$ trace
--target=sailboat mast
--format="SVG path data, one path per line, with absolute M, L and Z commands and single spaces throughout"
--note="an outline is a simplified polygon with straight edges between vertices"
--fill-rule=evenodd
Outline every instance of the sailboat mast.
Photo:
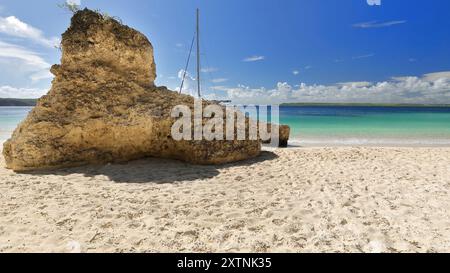
M 201 70 L 200 65 L 201 67 L 200 60 L 200 40 L 199 21 L 199 10 L 197 7 L 197 22 L 196 26 L 197 40 L 197 77 L 198 93 L 198 97 L 201 98 L 201 89 L 200 74 Z

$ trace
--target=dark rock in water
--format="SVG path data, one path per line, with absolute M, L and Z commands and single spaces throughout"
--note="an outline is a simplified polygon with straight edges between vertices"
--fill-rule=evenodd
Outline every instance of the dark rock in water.
M 279 141 L 278 145 L 280 148 L 284 148 L 288 147 L 288 143 L 290 136 L 290 127 L 286 125 L 276 125 L 268 124 L 268 133 L 271 133 L 273 128 L 274 129 L 277 130 L 278 128 L 279 134 Z M 266 144 L 272 143 L 271 142 L 272 140 L 270 139 L 262 142 Z

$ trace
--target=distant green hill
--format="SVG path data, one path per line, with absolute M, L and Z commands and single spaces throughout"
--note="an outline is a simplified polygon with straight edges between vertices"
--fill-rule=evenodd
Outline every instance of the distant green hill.
M 37 99 L 26 99 L 0 98 L 0 106 L 35 106 L 37 101 Z
M 357 107 L 441 107 L 446 108 L 450 107 L 450 105 L 446 104 L 382 104 L 372 103 L 374 104 L 368 103 L 284 103 L 286 104 L 281 104 L 281 106 L 301 107 L 314 106 L 327 106 L 348 107 L 352 107 L 350 106 Z

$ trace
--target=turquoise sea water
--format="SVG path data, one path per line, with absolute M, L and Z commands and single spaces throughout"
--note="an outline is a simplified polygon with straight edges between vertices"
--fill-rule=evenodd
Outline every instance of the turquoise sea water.
M 291 125 L 292 131 L 292 143 L 304 145 L 390 145 L 394 146 L 413 145 L 439 145 L 450 146 L 450 108 L 416 107 L 365 107 L 331 106 L 304 106 L 300 107 L 280 107 L 280 123 Z M 32 108 L 28 107 L 0 107 L 0 143 L 9 138 L 12 132 L 19 122 L 23 120 Z
M 0 143 L 1 143 L 8 139 L 11 135 L 13 131 L 20 122 L 26 117 L 28 113 L 33 107 L 0 107 Z
M 301 144 L 321 145 L 319 144 L 353 145 L 446 145 L 450 146 L 450 108 L 416 107 L 375 107 L 345 106 L 307 106 L 302 107 L 282 107 L 280 111 L 281 123 L 291 125 L 293 139 Z

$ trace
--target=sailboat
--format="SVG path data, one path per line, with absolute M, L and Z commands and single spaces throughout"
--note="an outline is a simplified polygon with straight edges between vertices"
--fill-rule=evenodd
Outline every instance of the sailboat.
M 197 75 L 196 82 L 197 80 L 197 94 L 199 99 L 203 98 L 202 97 L 201 84 L 201 71 L 200 48 L 200 11 L 197 7 L 196 14 L 196 30 L 194 36 L 192 40 L 188 57 L 181 84 L 179 92 L 181 94 L 183 90 L 184 85 L 186 76 L 187 76 L 187 70 L 188 70 L 191 57 L 195 41 L 196 41 L 196 49 L 197 65 L 196 69 Z M 231 103 L 231 101 L 229 100 L 217 100 L 219 101 L 214 101 L 212 102 L 221 103 Z

